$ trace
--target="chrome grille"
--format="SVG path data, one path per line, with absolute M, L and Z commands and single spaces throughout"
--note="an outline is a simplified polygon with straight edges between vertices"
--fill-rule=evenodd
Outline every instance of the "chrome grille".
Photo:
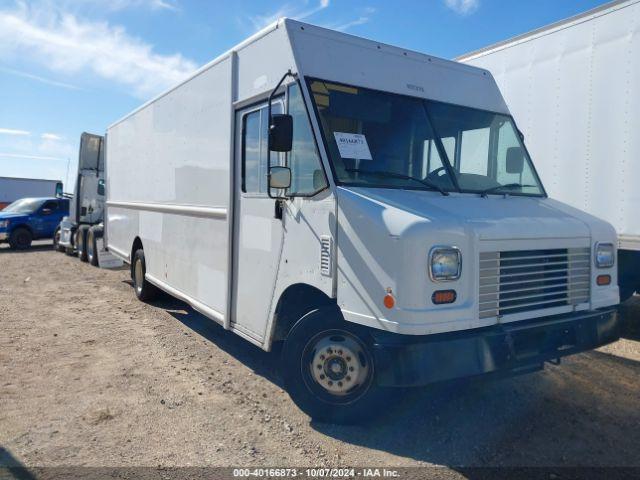
M 499 316 L 528 311 L 570 305 L 575 305 L 589 301 L 590 289 L 590 271 L 591 259 L 590 248 L 582 248 L 485 252 L 480 254 L 479 284 L 480 288 L 479 304 L 480 318 Z

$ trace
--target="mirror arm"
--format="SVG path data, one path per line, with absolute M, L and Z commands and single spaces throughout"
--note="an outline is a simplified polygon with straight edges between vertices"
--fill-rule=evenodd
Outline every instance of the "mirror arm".
M 272 102 L 274 97 L 276 93 L 287 77 L 295 77 L 290 68 L 283 76 L 277 84 L 270 94 L 268 98 L 268 128 L 270 129 L 272 118 Z M 268 144 L 267 147 L 267 191 L 269 198 L 275 199 L 279 199 L 283 198 L 272 195 L 271 190 L 270 184 L 271 170 L 271 151 Z M 269 136 L 269 131 L 268 129 L 267 134 Z

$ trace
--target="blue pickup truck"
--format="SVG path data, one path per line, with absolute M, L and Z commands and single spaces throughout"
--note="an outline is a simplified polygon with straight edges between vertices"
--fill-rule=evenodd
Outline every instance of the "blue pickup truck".
M 12 203 L 0 211 L 0 243 L 7 241 L 12 249 L 24 249 L 29 248 L 33 240 L 48 238 L 53 238 L 63 217 L 69 215 L 69 200 L 64 198 L 23 198 Z

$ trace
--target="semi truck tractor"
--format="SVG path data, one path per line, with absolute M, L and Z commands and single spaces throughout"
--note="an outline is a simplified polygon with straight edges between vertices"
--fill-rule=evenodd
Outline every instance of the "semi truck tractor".
M 63 197 L 63 183 L 58 180 L 35 179 L 27 178 L 0 177 L 0 210 L 17 200 L 25 198 Z
M 615 226 L 618 236 L 618 279 L 622 301 L 640 290 L 640 225 L 638 183 L 640 176 L 640 89 L 640 0 L 613 1 L 590 11 L 459 57 L 459 61 L 489 70 L 496 80 L 526 139 L 527 147 L 535 159 L 540 176 L 552 197 L 604 219 Z
M 71 255 L 76 254 L 83 261 L 87 261 L 96 266 L 98 265 L 97 240 L 102 237 L 105 190 L 104 173 L 104 137 L 84 132 L 81 136 L 79 152 L 78 172 L 69 216 L 63 219 L 56 233 L 55 240 L 59 251 L 64 251 Z
M 266 351 L 281 343 L 283 384 L 297 405 L 315 419 L 333 422 L 366 420 L 390 404 L 387 388 L 417 386 L 481 376 L 509 376 L 542 369 L 545 362 L 610 343 L 619 338 L 616 233 L 611 224 L 549 197 L 492 74 L 487 70 L 283 18 L 207 64 L 188 78 L 109 126 L 106 136 L 106 201 L 105 237 L 108 250 L 130 264 L 135 294 L 146 302 L 160 289 L 188 303 L 196 310 Z

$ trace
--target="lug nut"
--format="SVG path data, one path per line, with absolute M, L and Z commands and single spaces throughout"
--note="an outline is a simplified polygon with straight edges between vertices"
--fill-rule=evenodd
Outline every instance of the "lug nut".
M 346 359 L 349 363 L 351 361 L 351 357 L 349 356 L 347 356 Z
M 350 376 L 346 376 L 346 381 L 351 381 L 351 377 Z
M 323 374 L 321 374 L 320 377 L 320 379 L 324 380 L 325 379 L 325 375 Z
M 344 386 L 343 385 L 343 384 L 340 380 L 338 383 L 339 388 L 340 387 Z
M 325 356 L 324 355 L 320 355 L 320 359 L 323 360 L 325 359 Z
M 332 386 L 333 385 L 333 381 L 329 380 L 328 383 L 329 386 Z
M 354 367 L 350 366 L 352 367 L 349 367 L 349 371 L 353 372 L 354 371 Z
M 320 371 L 322 369 L 322 365 L 320 364 L 318 364 L 317 367 Z

